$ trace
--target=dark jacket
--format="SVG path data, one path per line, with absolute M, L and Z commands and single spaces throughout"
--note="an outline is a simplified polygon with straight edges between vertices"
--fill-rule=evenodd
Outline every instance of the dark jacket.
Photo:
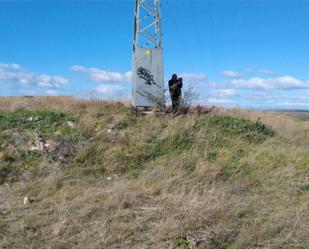
M 169 90 L 172 98 L 177 98 L 181 96 L 181 89 L 183 85 L 182 83 L 182 79 L 180 78 L 176 80 L 173 79 L 169 80 Z

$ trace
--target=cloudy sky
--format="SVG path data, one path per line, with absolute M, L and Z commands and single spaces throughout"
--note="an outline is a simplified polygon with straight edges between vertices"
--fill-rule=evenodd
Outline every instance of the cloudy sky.
M 181 75 L 187 88 L 190 84 L 200 96 L 197 102 L 217 106 L 269 109 L 309 109 L 309 1 L 193 1 L 163 0 L 162 6 L 163 18 L 163 37 L 165 76 L 166 82 L 173 72 Z M 68 95 L 85 96 L 95 94 L 107 99 L 128 99 L 131 87 L 131 65 L 133 21 L 133 0 L 103 1 L 0 1 L 0 96 L 17 95 Z

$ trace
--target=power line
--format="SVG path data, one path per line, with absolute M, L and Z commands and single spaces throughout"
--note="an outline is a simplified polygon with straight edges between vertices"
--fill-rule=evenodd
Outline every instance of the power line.
M 168 2 L 169 1 L 165 1 L 167 8 L 168 9 L 171 16 L 172 21 L 176 31 L 178 38 L 179 36 L 180 43 L 182 43 L 182 48 L 185 50 L 183 51 L 186 57 L 186 62 L 191 66 L 189 67 L 194 68 L 191 58 L 190 53 L 187 49 L 186 44 L 184 41 L 183 37 L 181 33 L 178 25 L 176 21 L 175 17 L 173 13 L 174 9 L 172 8 Z
M 191 20 L 195 21 L 194 22 L 194 27 L 196 43 L 198 45 L 200 53 L 199 54 L 202 63 L 204 68 L 206 69 L 206 62 L 204 45 L 201 39 L 200 30 L 198 23 L 199 11 L 198 7 L 196 10 L 195 0 L 190 0 L 191 4 L 190 12 L 192 17 Z

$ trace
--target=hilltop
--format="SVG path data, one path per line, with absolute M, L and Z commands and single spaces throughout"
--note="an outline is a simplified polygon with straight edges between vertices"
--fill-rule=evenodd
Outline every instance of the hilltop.
M 15 98 L 0 98 L 0 248 L 140 248 L 230 248 L 309 248 L 309 128 L 308 121 L 287 116 L 283 113 L 228 109 L 192 108 L 188 114 L 179 116 L 135 113 L 125 103 L 94 100 L 79 100 L 68 97 L 51 97 Z

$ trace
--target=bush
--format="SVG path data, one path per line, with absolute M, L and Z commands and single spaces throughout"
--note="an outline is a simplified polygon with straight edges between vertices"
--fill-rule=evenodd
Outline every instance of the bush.
M 257 143 L 265 141 L 267 137 L 272 137 L 276 133 L 272 129 L 263 124 L 259 119 L 255 122 L 246 119 L 228 116 L 213 116 L 210 120 L 210 125 L 219 127 L 224 132 L 232 135 L 233 136 L 240 136 L 248 141 Z

